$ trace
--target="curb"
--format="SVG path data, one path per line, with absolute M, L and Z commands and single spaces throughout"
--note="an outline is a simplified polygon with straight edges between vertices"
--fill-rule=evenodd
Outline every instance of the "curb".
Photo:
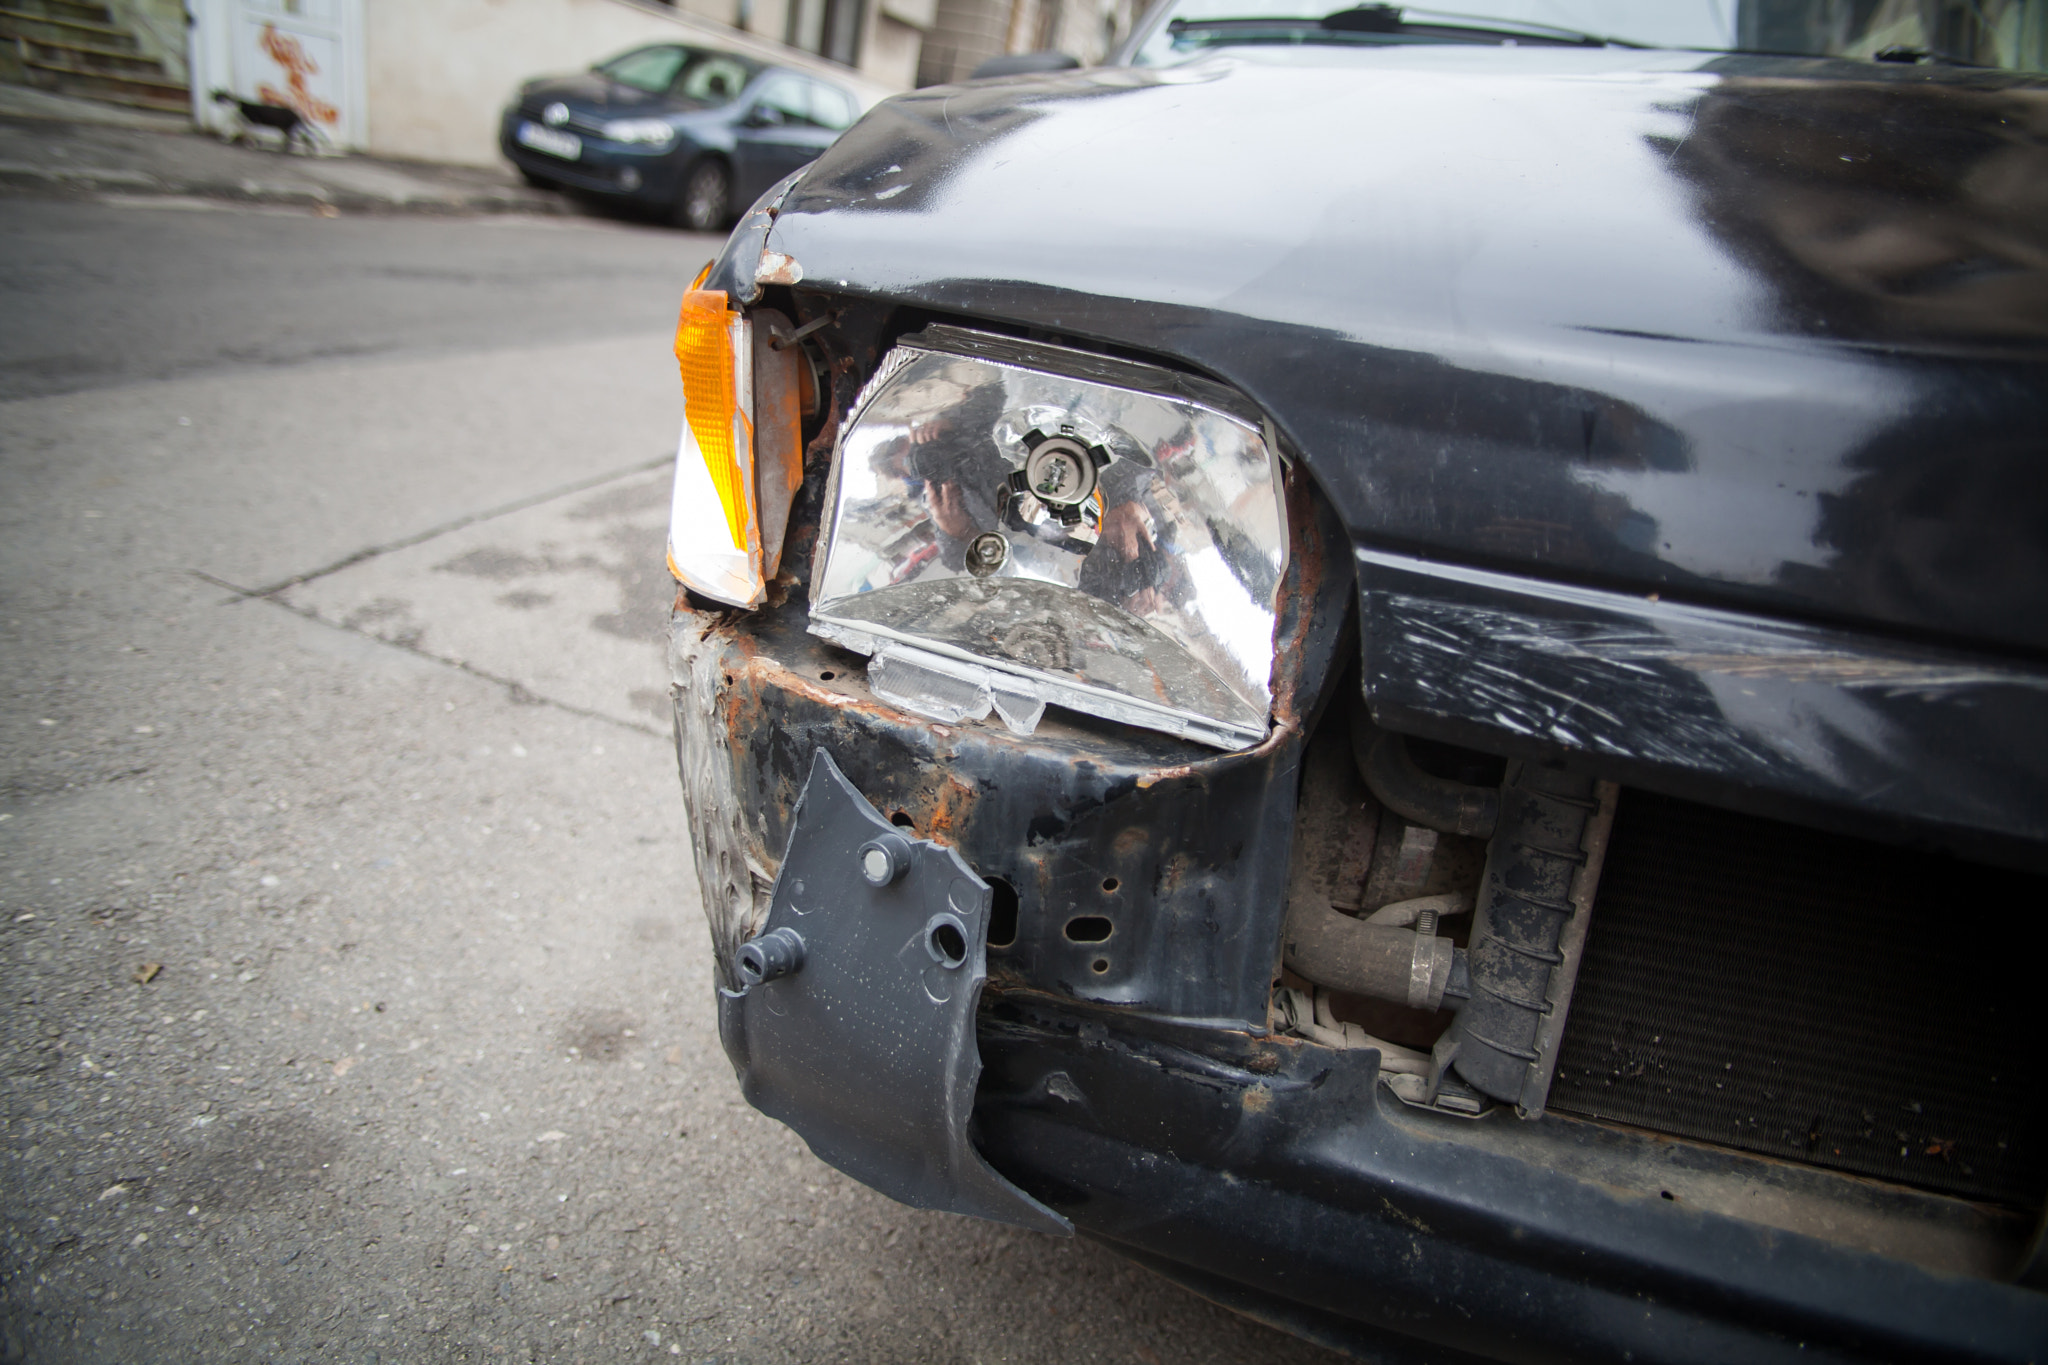
M 559 197 L 511 189 L 483 190 L 456 195 L 423 195 L 401 199 L 322 187 L 244 179 L 234 182 L 169 180 L 142 171 L 78 166 L 55 167 L 0 161 L 0 186 L 91 192 L 99 191 L 217 199 L 229 202 L 280 205 L 354 212 L 438 214 L 480 213 L 566 215 L 572 211 Z

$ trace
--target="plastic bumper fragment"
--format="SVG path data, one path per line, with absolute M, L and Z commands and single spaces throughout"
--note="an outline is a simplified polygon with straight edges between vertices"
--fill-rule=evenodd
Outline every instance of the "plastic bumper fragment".
M 907 840 L 856 791 L 822 747 L 814 755 L 761 934 L 739 949 L 741 990 L 720 990 L 719 1032 L 748 1102 L 796 1131 L 819 1158 L 859 1181 L 912 1206 L 972 1215 L 1037 1230 L 1069 1234 L 1072 1225 L 990 1168 L 969 1141 L 968 1128 L 982 1066 L 975 1035 L 975 1010 L 984 984 L 991 890 L 953 850 L 927 840 Z M 786 963 L 792 934 L 802 943 L 794 966 L 771 973 L 761 970 L 771 957 Z M 877 849 L 907 853 L 884 870 L 867 866 Z

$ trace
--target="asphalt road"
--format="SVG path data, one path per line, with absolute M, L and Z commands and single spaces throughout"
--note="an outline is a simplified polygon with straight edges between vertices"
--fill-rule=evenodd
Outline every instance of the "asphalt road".
M 679 416 L 668 343 L 676 299 L 714 242 L 582 218 L 322 218 L 306 212 L 2 197 L 0 211 L 0 951 L 0 1360 L 51 1361 L 1313 1361 L 1329 1356 L 1198 1301 L 1093 1247 L 900 1208 L 822 1166 L 793 1135 L 744 1106 L 716 1041 L 708 966 L 667 727 L 658 635 L 671 591 L 661 562 L 666 460 Z

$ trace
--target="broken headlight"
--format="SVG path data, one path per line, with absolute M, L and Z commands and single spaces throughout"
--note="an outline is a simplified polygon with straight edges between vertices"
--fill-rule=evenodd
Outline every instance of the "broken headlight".
M 812 594 L 811 630 L 870 657 L 869 680 L 877 694 L 918 713 L 953 722 L 998 713 L 1014 732 L 1030 733 L 1048 703 L 1234 750 L 1259 742 L 1267 730 L 1278 592 L 1288 549 L 1277 462 L 1255 410 L 1231 390 L 1159 368 L 942 326 L 906 338 L 885 356 L 841 430 Z

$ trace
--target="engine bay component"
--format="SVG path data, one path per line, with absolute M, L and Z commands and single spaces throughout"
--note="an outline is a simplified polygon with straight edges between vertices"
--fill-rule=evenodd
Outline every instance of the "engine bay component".
M 1374 740 L 1368 727 L 1352 727 L 1360 770 L 1371 790 L 1383 805 L 1410 821 L 1437 831 L 1486 839 L 1492 836 L 1498 819 L 1500 798 L 1497 791 L 1435 777 L 1421 770 L 1410 755 L 1403 735 L 1381 731 Z
M 756 503 L 764 579 L 772 581 L 779 572 L 792 503 L 803 482 L 803 424 L 815 413 L 818 389 L 813 358 L 801 344 L 787 344 L 797 330 L 785 315 L 773 309 L 759 308 L 750 311 Z
M 882 360 L 841 428 L 826 505 L 809 624 L 815 634 L 871 657 L 875 691 L 909 710 L 951 722 L 999 712 L 1015 731 L 1028 734 L 1046 703 L 1236 751 L 1267 735 L 1279 590 L 1289 553 L 1280 468 L 1259 413 L 1230 389 L 1162 368 L 938 325 L 902 339 Z
M 1491 844 L 1475 912 L 1469 956 L 1471 996 L 1437 1046 L 1436 1055 L 1478 1091 L 1515 1105 L 1522 1118 L 1536 1118 L 1544 1111 L 1615 810 L 1618 786 L 1565 768 L 1518 760 L 1510 764 L 1502 789 L 1499 822 Z
M 1437 917 L 1470 909 L 1471 898 L 1452 893 L 1389 906 L 1362 920 L 1328 906 L 1302 900 L 1290 906 L 1285 931 L 1283 961 L 1305 979 L 1343 991 L 1402 1003 L 1413 1009 L 1434 1010 L 1442 1004 L 1454 977 L 1455 950 L 1451 938 L 1436 935 Z

